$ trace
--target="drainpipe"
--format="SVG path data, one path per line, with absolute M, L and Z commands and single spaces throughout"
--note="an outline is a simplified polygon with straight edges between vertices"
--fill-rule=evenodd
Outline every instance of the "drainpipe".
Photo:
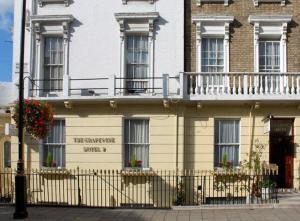
M 253 111 L 255 108 L 255 103 L 253 106 L 252 104 L 250 109 L 249 116 L 249 142 L 250 146 L 249 159 L 250 169 L 252 165 L 252 160 L 253 144 L 253 136 L 254 128 L 253 128 L 255 117 Z

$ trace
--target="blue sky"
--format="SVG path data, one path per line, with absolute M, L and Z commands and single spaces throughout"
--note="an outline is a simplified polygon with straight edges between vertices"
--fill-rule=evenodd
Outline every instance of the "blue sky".
M 0 0 L 0 81 L 11 81 L 12 59 L 12 46 L 11 30 L 10 32 L 13 22 L 13 4 L 14 0 Z

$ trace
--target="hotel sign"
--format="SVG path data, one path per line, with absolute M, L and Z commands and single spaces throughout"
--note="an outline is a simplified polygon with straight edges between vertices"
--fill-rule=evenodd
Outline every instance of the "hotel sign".
M 100 146 L 98 145 L 108 144 L 112 144 L 116 143 L 116 142 L 115 138 L 111 137 L 106 137 L 102 138 L 98 137 L 89 137 L 87 138 L 73 138 L 74 142 L 78 144 L 90 145 L 94 145 L 92 146 L 84 146 L 83 149 L 84 152 L 100 152 L 104 153 L 107 152 L 107 147 Z

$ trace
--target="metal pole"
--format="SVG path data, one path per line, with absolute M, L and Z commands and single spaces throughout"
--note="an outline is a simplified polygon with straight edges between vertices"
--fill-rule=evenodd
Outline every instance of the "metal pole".
M 29 216 L 28 215 L 26 208 L 27 197 L 26 190 L 26 177 L 24 173 L 23 145 L 23 129 L 24 125 L 23 125 L 24 91 L 24 63 L 25 31 L 26 9 L 26 0 L 23 0 L 22 13 L 21 29 L 20 50 L 19 75 L 19 117 L 18 134 L 19 144 L 18 142 L 19 150 L 17 168 L 17 173 L 15 177 L 15 197 L 16 195 L 15 204 L 15 211 L 14 216 L 13 214 L 14 219 L 23 219 Z

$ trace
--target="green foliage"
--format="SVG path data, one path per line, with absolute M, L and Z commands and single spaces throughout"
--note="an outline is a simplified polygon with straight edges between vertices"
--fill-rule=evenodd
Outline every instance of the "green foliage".
M 46 162 L 46 166 L 48 167 L 52 167 L 52 165 L 53 157 L 51 152 L 48 152 Z
M 136 156 L 134 153 L 131 157 L 130 161 L 131 167 L 137 167 L 137 163 Z
M 241 163 L 241 167 L 245 169 L 255 170 L 253 171 L 258 174 L 262 172 L 262 156 L 265 149 L 265 145 L 261 144 L 258 139 L 257 141 L 256 139 L 254 148 L 250 154 L 251 155 L 247 154 L 249 159 L 250 160 L 245 160 Z

